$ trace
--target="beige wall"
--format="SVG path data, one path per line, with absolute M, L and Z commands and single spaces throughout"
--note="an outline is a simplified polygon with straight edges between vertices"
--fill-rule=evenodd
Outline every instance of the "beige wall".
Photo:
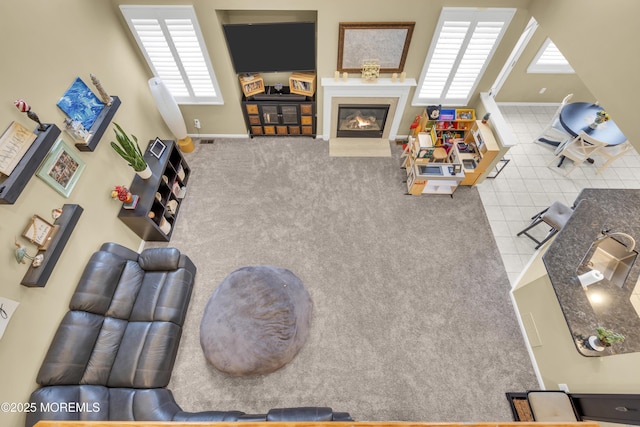
M 558 390 L 558 384 L 567 384 L 571 392 L 580 393 L 640 393 L 640 353 L 623 354 L 604 357 L 584 357 L 578 353 L 554 291 L 540 256 L 538 256 L 513 291 L 519 312 L 523 320 L 529 341 L 533 344 L 532 350 L 546 388 Z
M 637 18 L 640 14 L 640 2 L 633 0 L 616 0 L 607 3 L 607 7 L 603 7 L 602 2 L 597 0 L 536 0 L 530 2 L 530 11 L 539 23 L 543 33 L 547 33 L 565 56 L 585 85 L 593 95 L 607 110 L 620 128 L 635 147 L 640 150 L 640 131 L 637 125 L 638 109 L 637 105 L 640 98 L 640 86 L 636 83 L 640 60 L 635 42 L 640 36 L 640 28 L 637 24 Z
M 141 241 L 117 217 L 119 204 L 110 198 L 111 187 L 130 183 L 134 175 L 132 169 L 108 147 L 113 134 L 110 126 L 94 153 L 78 153 L 87 166 L 69 198 L 65 199 L 37 177 L 32 178 L 15 204 L 0 206 L 0 296 L 21 302 L 0 343 L 0 402 L 25 402 L 35 387 L 35 376 L 57 326 L 68 306 L 70 296 L 90 255 L 104 242 L 114 241 L 137 250 Z M 13 100 L 24 98 L 44 123 L 54 123 L 61 128 L 64 115 L 56 106 L 57 101 L 78 75 L 91 87 L 89 73 L 95 73 L 109 93 L 120 97 L 122 104 L 114 120 L 145 143 L 152 137 L 170 137 L 154 105 L 147 84 L 148 75 L 141 66 L 119 24 L 117 14 L 110 2 L 89 2 L 82 0 L 35 0 L 28 2 L 13 0 L 0 2 L 0 56 L 4 58 L 0 82 L 2 130 L 13 120 L 35 130 L 35 124 L 13 106 Z M 13 255 L 13 238 L 21 234 L 33 213 L 50 219 L 50 211 L 64 203 L 79 204 L 85 209 L 45 288 L 27 288 L 19 285 L 28 265 L 17 265 Z M 22 414 L 0 413 L 0 426 L 23 425 Z M 33 254 L 36 248 L 20 237 Z M 70 143 L 71 139 L 63 132 L 61 136 Z
M 519 102 L 559 103 L 566 94 L 573 93 L 572 101 L 581 101 L 592 102 L 596 100 L 577 74 L 546 74 L 528 73 L 527 68 L 533 60 L 548 36 L 542 28 L 538 28 L 534 34 L 502 87 L 496 96 L 496 102 Z M 543 94 L 538 93 L 542 87 L 547 89 Z
M 419 78 L 442 6 L 454 6 L 477 7 L 477 1 L 471 0 L 417 2 L 413 0 L 400 0 L 392 2 L 381 1 L 373 5 L 370 1 L 360 0 L 343 1 L 331 0 L 320 2 L 312 0 L 273 0 L 268 2 L 253 0 L 193 0 L 113 0 L 113 4 L 194 4 L 225 103 L 221 106 L 208 106 L 186 105 L 180 106 L 189 132 L 193 134 L 219 134 L 245 135 L 247 131 L 242 115 L 240 100 L 242 95 L 230 60 L 221 26 L 224 22 L 271 21 L 286 21 L 294 19 L 307 19 L 317 13 L 317 69 L 318 81 L 323 77 L 332 77 L 336 69 L 338 48 L 338 26 L 340 22 L 367 22 L 408 21 L 416 23 L 405 66 L 408 78 Z M 478 91 L 487 91 L 498 73 L 530 17 L 527 9 L 519 9 L 516 14 L 499 48 L 478 87 Z M 522 8 L 529 1 L 517 0 L 485 0 L 482 7 L 507 7 Z M 407 107 L 399 130 L 408 129 L 414 117 L 422 111 L 423 107 Z M 288 73 L 273 73 L 265 76 L 265 84 L 281 83 L 288 84 Z M 321 112 L 323 99 L 321 87 L 315 94 L 318 102 L 317 111 Z M 193 127 L 193 121 L 196 117 L 200 120 L 202 127 L 199 131 Z M 322 129 L 323 118 L 318 115 L 317 126 Z M 470 103 L 473 107 L 478 103 L 478 97 L 474 96 Z M 263 48 L 257 40 L 256 49 Z
M 626 96 L 622 101 L 616 90 L 620 82 L 632 81 L 632 70 L 637 69 L 640 58 L 636 55 L 625 55 L 623 62 L 617 47 L 626 46 L 639 35 L 632 18 L 640 13 L 640 3 L 630 0 L 616 0 L 616 7 L 602 8 L 601 3 L 594 0 L 487 0 L 482 2 L 482 7 L 513 7 L 519 8 L 475 92 L 488 91 L 532 14 L 540 24 L 532 40 L 498 96 L 498 102 L 558 102 L 568 93 L 574 93 L 576 100 L 598 100 L 610 111 L 616 122 L 633 142 L 635 134 L 633 96 Z M 186 105 L 181 107 L 190 134 L 245 135 L 246 131 L 240 103 L 241 93 L 228 53 L 221 27 L 222 22 L 237 22 L 250 20 L 288 20 L 305 18 L 317 14 L 317 65 L 318 79 L 332 76 L 337 66 L 338 22 L 414 21 L 416 24 L 405 67 L 408 77 L 419 77 L 442 6 L 475 7 L 478 3 L 472 0 L 439 0 L 427 2 L 400 0 L 393 2 L 380 2 L 373 7 L 370 1 L 360 0 L 344 1 L 282 0 L 261 1 L 253 0 L 112 0 L 113 4 L 194 4 L 225 102 L 222 106 L 204 106 Z M 551 38 L 565 55 L 576 71 L 576 75 L 542 74 L 526 74 L 526 68 L 547 35 Z M 409 107 L 405 111 L 400 129 L 406 129 L 423 107 Z M 267 85 L 277 82 L 288 83 L 288 73 L 275 73 L 266 77 Z M 600 29 L 607 37 L 595 37 L 599 30 L 581 32 L 579 38 L 573 25 L 591 29 Z M 638 85 L 622 88 L 625 94 L 638 94 Z M 318 111 L 322 111 L 322 89 L 317 91 Z M 192 126 L 195 117 L 201 121 L 203 127 L 199 131 Z M 473 107 L 479 107 L 477 92 L 468 104 Z M 319 115 L 317 123 L 320 130 L 323 118 Z M 544 94 L 538 94 L 541 87 L 548 88 Z

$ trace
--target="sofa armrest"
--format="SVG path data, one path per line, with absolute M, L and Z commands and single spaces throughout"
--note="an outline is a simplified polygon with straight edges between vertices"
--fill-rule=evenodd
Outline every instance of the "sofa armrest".
M 35 390 L 31 395 L 29 401 L 34 410 L 27 412 L 26 417 L 25 427 L 31 427 L 41 420 L 51 420 L 104 421 L 109 420 L 109 389 L 103 386 L 93 385 L 68 385 L 66 386 L 49 386 Z M 71 403 L 74 410 L 62 410 L 60 404 Z
M 177 422 L 232 422 L 238 421 L 239 419 L 244 413 L 240 411 L 214 411 L 192 412 L 187 412 L 181 411 L 175 414 L 172 421 Z
M 275 408 L 268 411 L 267 418 L 267 422 L 282 422 L 305 421 L 313 422 L 324 421 L 332 421 L 333 417 L 333 412 L 331 408 L 327 407 L 299 407 L 295 408 Z
M 119 244 L 110 242 L 104 244 L 100 247 L 100 251 L 110 252 L 116 255 L 125 259 L 133 261 L 137 261 L 139 254 L 132 250 Z
M 197 269 L 195 265 L 189 257 L 183 254 L 181 254 L 179 262 L 179 268 L 183 268 L 191 273 L 193 277 L 195 277 Z
M 346 422 L 349 421 L 354 421 L 350 414 L 347 412 L 333 412 L 333 415 L 332 420 L 335 421 L 342 421 Z

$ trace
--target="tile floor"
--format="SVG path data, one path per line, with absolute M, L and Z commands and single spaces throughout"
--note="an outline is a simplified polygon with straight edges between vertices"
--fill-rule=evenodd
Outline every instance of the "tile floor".
M 535 251 L 535 243 L 525 236 L 516 237 L 517 233 L 528 225 L 531 217 L 557 200 L 571 206 L 580 191 L 584 188 L 640 188 L 640 156 L 635 151 L 619 159 L 599 175 L 595 173 L 598 165 L 602 164 L 602 159 L 594 155 L 595 163 L 583 165 L 566 177 L 548 167 L 553 157 L 553 147 L 534 142 L 534 139 L 550 120 L 557 107 L 539 106 L 501 106 L 502 113 L 517 139 L 517 144 L 511 148 L 505 157 L 511 160 L 502 172 L 494 179 L 487 179 L 477 187 L 479 191 L 509 278 L 513 284 Z M 536 236 L 543 236 L 548 229 L 541 225 L 536 228 Z

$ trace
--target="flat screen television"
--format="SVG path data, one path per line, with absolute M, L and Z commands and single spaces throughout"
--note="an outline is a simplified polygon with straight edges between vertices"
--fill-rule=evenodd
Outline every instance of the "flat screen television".
M 315 71 L 315 22 L 284 22 L 282 23 L 233 24 L 223 24 L 223 29 L 234 68 L 237 74 L 265 72 Z

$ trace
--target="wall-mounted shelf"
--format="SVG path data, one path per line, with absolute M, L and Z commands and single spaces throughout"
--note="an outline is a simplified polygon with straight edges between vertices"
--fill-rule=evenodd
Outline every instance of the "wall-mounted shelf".
M 90 152 L 94 151 L 100 140 L 114 116 L 121 103 L 120 99 L 116 96 L 112 96 L 113 100 L 111 106 L 107 106 L 102 110 L 89 130 L 92 136 L 87 144 L 81 143 L 76 143 L 75 145 L 78 150 L 85 152 L 89 151 Z
M 0 204 L 13 204 L 21 194 L 24 188 L 32 177 L 62 131 L 54 124 L 45 124 L 46 130 L 41 132 L 35 131 L 37 135 L 36 139 L 18 163 L 13 172 L 0 183 Z
M 48 280 L 78 221 L 83 211 L 82 206 L 75 204 L 65 204 L 62 209 L 62 213 L 60 217 L 55 220 L 54 224 L 60 226 L 48 247 L 47 251 L 39 251 L 38 254 L 44 254 L 44 259 L 41 265 L 36 268 L 30 266 L 27 272 L 21 282 L 22 285 L 28 287 L 44 287 Z

